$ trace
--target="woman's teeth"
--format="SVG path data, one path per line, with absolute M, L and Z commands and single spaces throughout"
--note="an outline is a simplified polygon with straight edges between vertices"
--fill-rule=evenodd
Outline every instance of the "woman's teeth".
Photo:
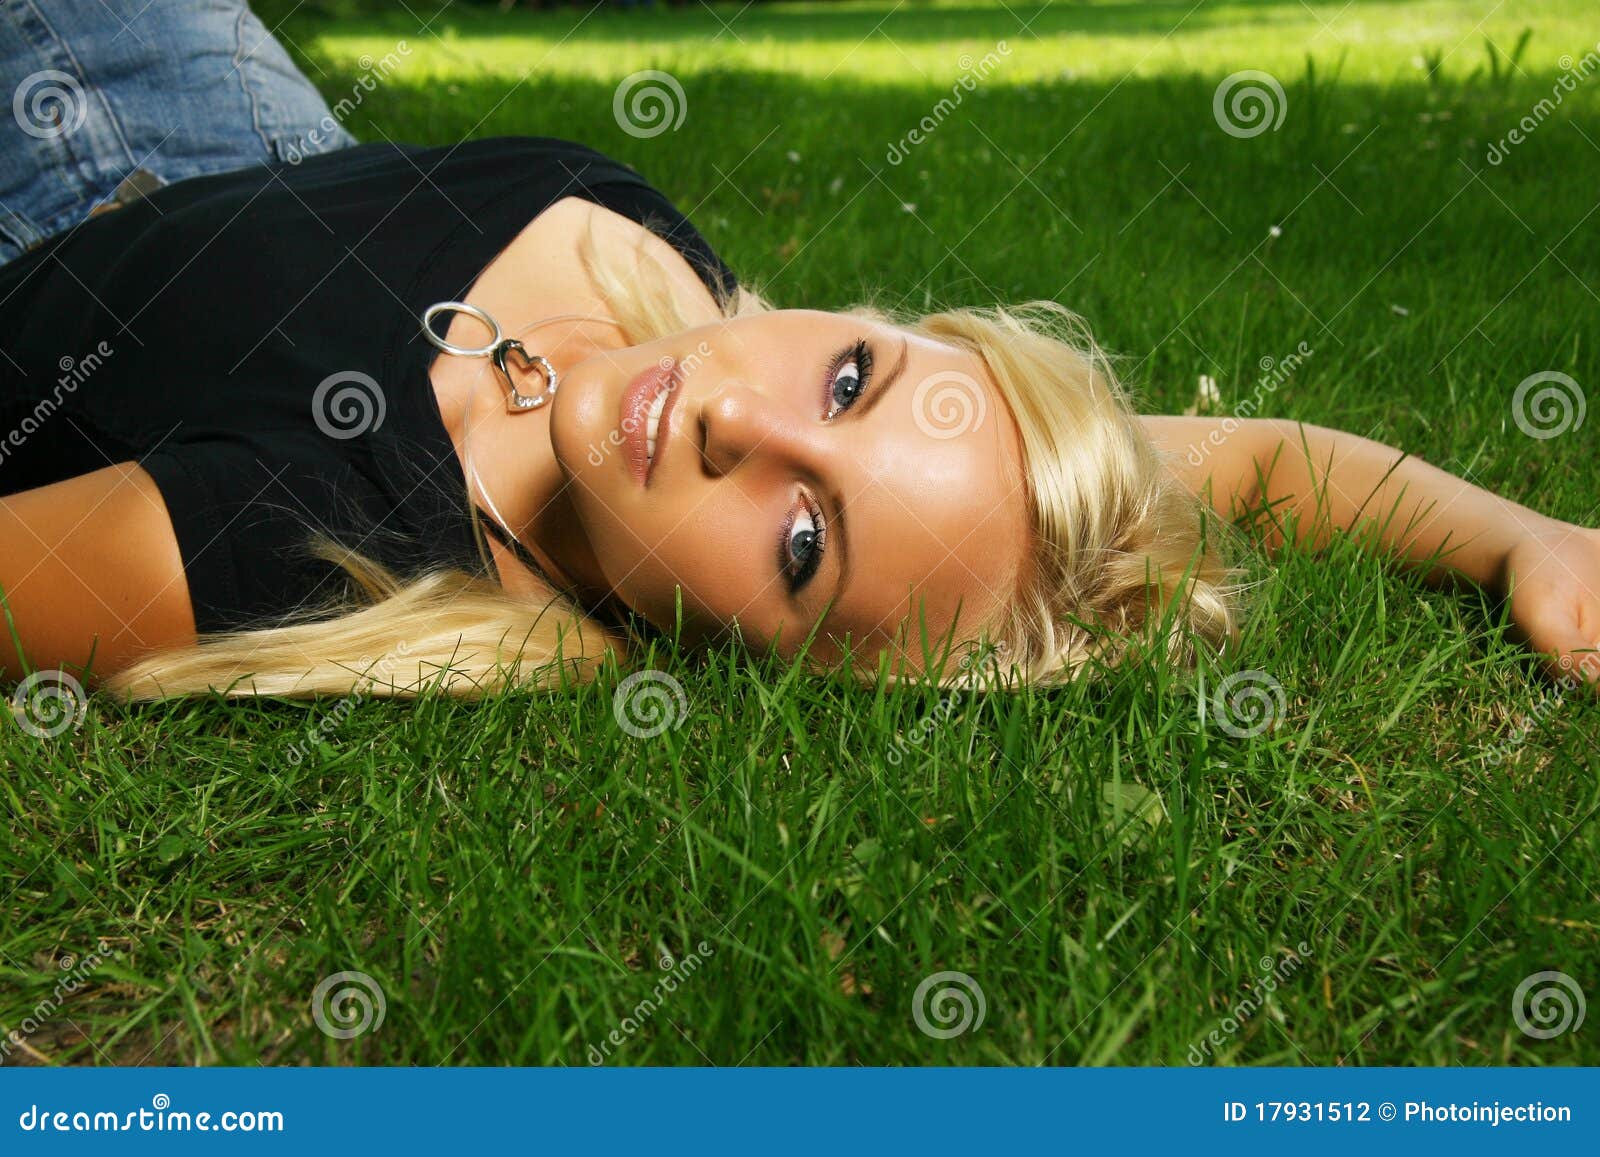
M 659 422 L 668 398 L 668 390 L 662 390 L 655 399 L 647 413 L 646 427 L 647 443 L 647 459 L 653 462 L 657 444 Z

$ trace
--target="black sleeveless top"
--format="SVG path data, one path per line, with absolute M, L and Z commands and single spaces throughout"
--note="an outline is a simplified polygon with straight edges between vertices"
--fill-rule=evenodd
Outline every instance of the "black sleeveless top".
M 340 593 L 341 572 L 306 551 L 313 530 L 408 575 L 438 563 L 482 570 L 469 523 L 467 486 L 427 374 L 437 351 L 420 335 L 420 314 L 433 302 L 462 299 L 480 272 L 544 209 L 565 196 L 580 196 L 654 228 L 680 251 L 713 292 L 732 292 L 735 277 L 677 208 L 633 169 L 580 144 L 539 137 L 478 140 L 444 148 L 370 144 L 279 164 L 184 180 L 87 222 L 0 268 L 0 496 L 136 459 L 158 485 L 175 529 L 199 631 L 247 626 Z

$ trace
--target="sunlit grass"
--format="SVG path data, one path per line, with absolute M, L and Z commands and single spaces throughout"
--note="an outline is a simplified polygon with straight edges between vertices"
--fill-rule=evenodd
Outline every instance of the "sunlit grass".
M 527 74 L 613 80 L 643 66 L 690 72 L 771 70 L 796 78 L 913 89 L 955 81 L 965 69 L 964 54 L 978 60 L 1005 40 L 1009 53 L 991 82 L 1008 87 L 1067 79 L 1115 80 L 1205 72 L 1216 66 L 1299 69 L 1308 53 L 1331 65 L 1342 61 L 1340 75 L 1349 80 L 1387 84 L 1461 80 L 1489 67 L 1491 44 L 1505 63 L 1525 28 L 1532 32 L 1514 74 L 1527 78 L 1556 73 L 1560 56 L 1595 50 L 1600 33 L 1584 0 L 1471 5 L 1456 2 L 1260 3 L 1135 2 L 980 5 L 953 3 L 720 4 L 654 11 L 597 8 L 505 14 L 427 0 L 411 6 L 423 22 L 441 12 L 424 31 L 406 10 L 319 29 L 302 47 L 347 71 L 364 55 L 380 57 L 404 38 L 424 76 L 443 78 L 461 74 L 514 80 Z

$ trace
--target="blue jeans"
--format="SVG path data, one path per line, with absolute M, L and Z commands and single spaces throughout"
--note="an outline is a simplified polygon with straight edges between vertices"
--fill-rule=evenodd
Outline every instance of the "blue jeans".
M 9 96 L 10 116 L 0 107 L 0 264 L 104 209 L 184 178 L 275 161 L 298 161 L 304 154 L 353 145 L 356 140 L 332 117 L 325 102 L 243 0 L 0 0 L 0 100 Z

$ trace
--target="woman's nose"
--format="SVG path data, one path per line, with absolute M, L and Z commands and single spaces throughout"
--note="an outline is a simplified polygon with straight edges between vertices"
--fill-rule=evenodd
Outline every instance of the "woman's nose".
M 727 475 L 750 464 L 767 461 L 809 465 L 818 452 L 814 439 L 815 432 L 798 412 L 747 386 L 731 382 L 703 402 L 699 416 L 702 433 L 702 457 L 708 471 L 718 476 Z

